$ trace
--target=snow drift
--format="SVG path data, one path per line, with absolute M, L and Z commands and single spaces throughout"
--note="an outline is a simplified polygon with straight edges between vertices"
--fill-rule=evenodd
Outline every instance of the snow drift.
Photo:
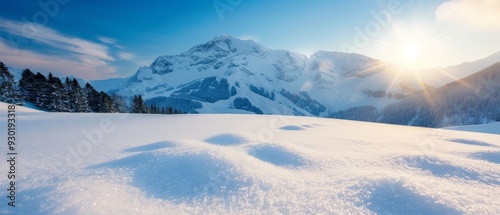
M 252 115 L 159 115 L 46 113 L 18 107 L 18 190 L 16 208 L 1 207 L 0 213 L 5 214 L 261 214 L 291 213 L 300 214 L 388 214 L 455 214 L 459 213 L 478 214 L 500 214 L 500 144 L 498 135 L 460 131 L 421 128 L 318 118 Z M 0 174 L 6 175 L 7 163 L 2 161 Z M 1 103 L 0 111 L 6 113 L 6 105 Z M 6 188 L 6 180 L 1 180 L 0 187 Z M 7 117 L 3 113 L 0 120 L 5 121 Z M 5 123 L 0 129 L 6 131 Z M 2 147 L 2 155 L 7 148 Z

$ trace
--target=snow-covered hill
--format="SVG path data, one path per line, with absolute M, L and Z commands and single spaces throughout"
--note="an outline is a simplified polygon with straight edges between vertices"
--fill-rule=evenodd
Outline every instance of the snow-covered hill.
M 450 127 L 446 127 L 445 129 L 455 130 L 462 131 L 476 132 L 485 133 L 497 134 L 500 135 L 500 122 L 496 122 L 496 123 L 483 124 L 479 125 L 456 126 Z
M 500 214 L 500 135 L 400 126 L 308 117 L 244 115 L 157 115 L 46 113 L 17 107 L 17 126 L 16 208 L 7 207 L 7 198 L 3 197 L 0 214 L 278 214 L 461 214 Z M 0 174 L 6 177 L 9 167 L 8 162 L 1 162 Z M 4 197 L 9 181 L 2 179 L 0 184 Z M 1 102 L 0 111 L 6 113 L 8 108 Z M 0 130 L 6 131 L 6 123 L 1 123 Z M 1 114 L 0 120 L 6 122 L 6 114 Z M 6 147 L 1 147 L 0 153 L 6 155 Z
M 179 55 L 158 57 L 150 66 L 141 68 L 132 77 L 110 90 L 124 96 L 141 95 L 151 103 L 167 103 L 188 112 L 212 113 L 254 113 L 317 116 L 327 116 L 329 112 L 362 105 L 382 106 L 397 101 L 404 94 L 421 88 L 416 79 L 394 69 L 392 65 L 362 55 L 345 53 L 320 51 L 309 57 L 288 51 L 268 49 L 250 40 L 242 40 L 229 36 L 221 35 L 204 44 L 198 45 Z

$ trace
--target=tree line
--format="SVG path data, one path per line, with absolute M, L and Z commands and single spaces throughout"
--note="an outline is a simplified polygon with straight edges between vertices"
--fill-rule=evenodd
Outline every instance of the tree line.
M 143 100 L 141 95 L 135 95 L 129 105 L 125 99 L 115 93 L 109 94 L 103 91 L 97 91 L 90 83 L 86 83 L 82 88 L 77 79 L 66 77 L 63 82 L 60 78 L 53 76 L 51 72 L 47 77 L 39 72 L 35 74 L 30 69 L 26 69 L 22 72 L 21 79 L 17 82 L 4 63 L 0 61 L 0 101 L 15 104 L 22 104 L 25 102 L 30 102 L 42 110 L 53 112 L 76 112 L 85 113 L 89 112 L 100 113 L 141 113 L 164 114 L 179 114 L 184 113 L 169 106 L 158 106 L 154 104 L 147 106 Z

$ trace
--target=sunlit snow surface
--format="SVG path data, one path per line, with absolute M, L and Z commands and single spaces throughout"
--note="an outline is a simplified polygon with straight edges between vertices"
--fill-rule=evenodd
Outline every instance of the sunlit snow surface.
M 17 107 L 18 128 L 17 197 L 16 208 L 6 207 L 8 198 L 2 197 L 0 214 L 278 214 L 391 214 L 500 214 L 500 135 L 437 129 L 431 129 L 316 118 L 250 115 L 147 115 L 42 113 Z M 5 178 L 0 181 L 2 196 L 6 196 L 8 163 L 2 162 L 0 175 Z M 6 104 L 1 104 L 2 122 L 6 121 Z M 6 155 L 6 144 L 2 140 L 1 154 Z M 6 131 L 6 124 L 2 123 L 1 131 Z

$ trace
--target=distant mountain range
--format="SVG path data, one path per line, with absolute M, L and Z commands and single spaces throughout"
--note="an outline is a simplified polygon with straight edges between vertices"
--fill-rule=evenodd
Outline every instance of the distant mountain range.
M 376 108 L 372 106 L 367 106 L 355 107 L 334 113 L 330 117 L 336 118 L 378 122 L 394 124 L 408 125 L 430 127 L 441 127 L 461 125 L 483 124 L 496 121 L 500 121 L 500 62 L 484 69 L 465 78 L 452 82 L 434 90 L 421 91 L 412 95 L 401 101 L 388 105 L 383 108 Z
M 500 61 L 500 54 L 491 56 L 487 59 L 444 69 L 425 70 L 424 73 L 433 75 L 422 75 L 419 80 L 411 73 L 401 71 L 399 67 L 382 61 L 357 54 L 349 53 L 318 51 L 310 57 L 289 51 L 268 49 L 250 40 L 242 40 L 222 34 L 203 44 L 195 46 L 187 51 L 178 55 L 157 57 L 149 67 L 141 67 L 132 77 L 91 82 L 96 89 L 115 92 L 127 98 L 140 93 L 148 103 L 162 104 L 167 103 L 187 112 L 198 113 L 255 113 L 318 116 L 327 117 L 338 111 L 360 106 L 372 106 L 378 108 L 397 102 L 410 95 L 421 90 L 439 87 L 452 81 L 445 72 L 456 73 L 458 78 L 472 74 L 485 67 L 488 62 L 496 60 Z M 440 76 L 439 81 L 435 80 Z
M 196 113 L 247 113 L 297 115 L 340 118 L 426 126 L 435 126 L 477 123 L 490 120 L 494 120 L 496 116 L 474 116 L 474 120 L 456 120 L 460 115 L 442 115 L 448 118 L 432 122 L 423 119 L 426 102 L 433 101 L 438 103 L 431 103 L 442 108 L 448 107 L 440 101 L 458 104 L 462 97 L 456 92 L 471 93 L 463 89 L 474 89 L 478 92 L 482 92 L 479 84 L 487 84 L 498 87 L 492 83 L 478 80 L 488 80 L 490 73 L 496 74 L 498 65 L 490 68 L 493 72 L 482 71 L 473 76 L 463 79 L 495 63 L 500 61 L 500 52 L 480 60 L 449 67 L 423 70 L 417 73 L 404 71 L 398 66 L 362 55 L 350 53 L 319 51 L 308 57 L 304 55 L 284 50 L 275 50 L 264 47 L 250 40 L 242 40 L 222 34 L 203 44 L 197 45 L 180 54 L 157 57 L 150 66 L 142 67 L 131 77 L 94 81 L 89 81 L 98 90 L 115 93 L 128 98 L 141 94 L 148 104 L 168 105 L 185 112 Z M 414 108 L 417 114 L 406 113 L 404 117 L 390 108 L 405 110 Z M 469 84 L 456 84 L 465 82 Z

